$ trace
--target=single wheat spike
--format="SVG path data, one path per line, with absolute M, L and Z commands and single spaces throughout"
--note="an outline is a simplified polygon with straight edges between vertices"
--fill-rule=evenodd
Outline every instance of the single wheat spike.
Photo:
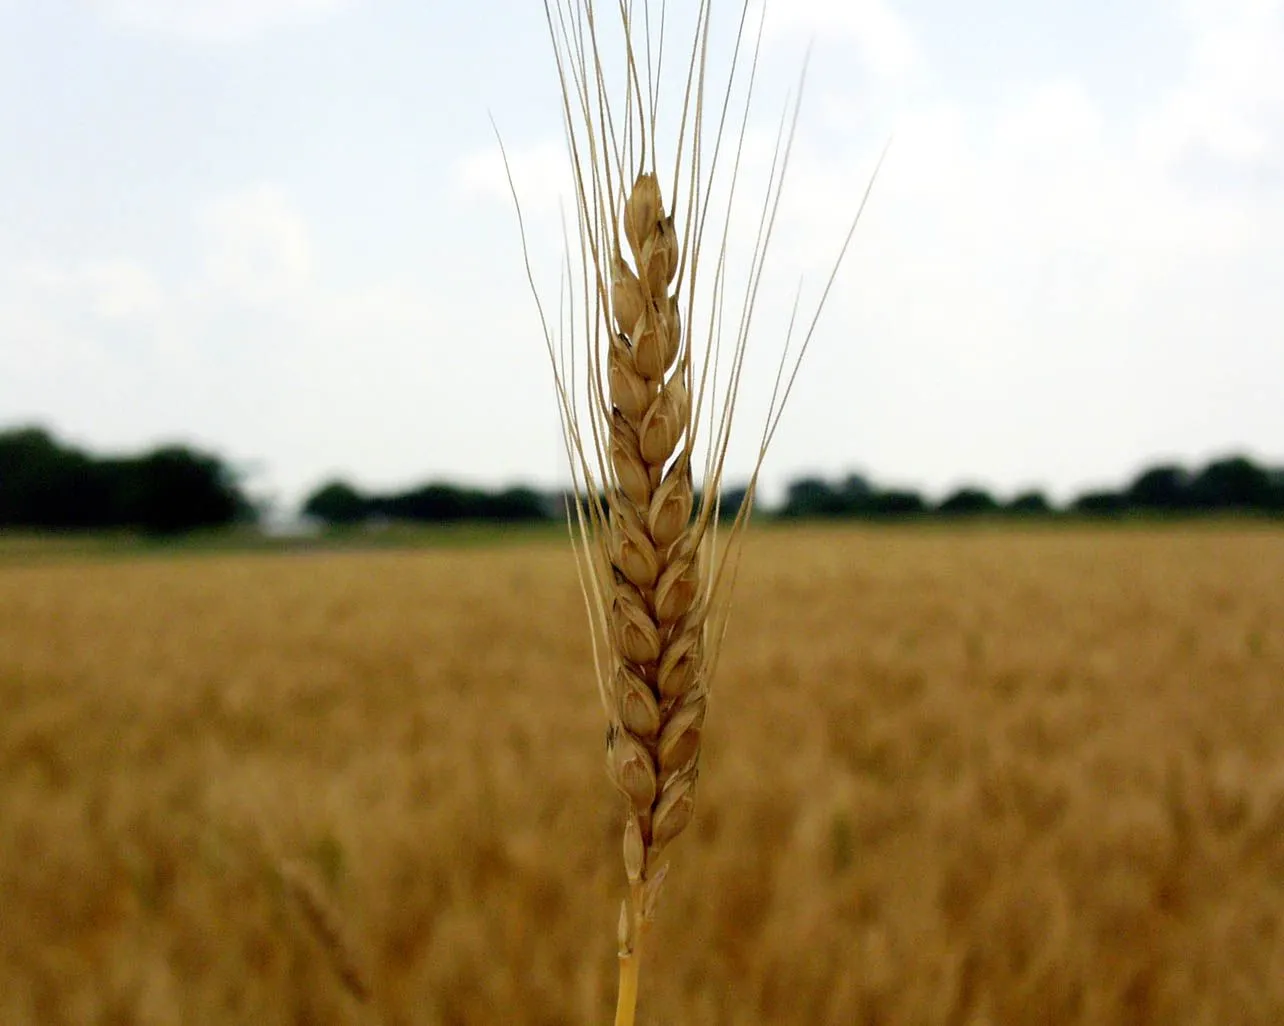
M 283 895 L 299 914 L 311 935 L 325 953 L 329 964 L 343 988 L 361 1010 L 360 1021 L 374 1024 L 381 1021 L 371 977 L 350 941 L 345 927 L 337 910 L 329 901 L 312 875 L 299 861 L 282 857 L 280 845 L 275 841 L 266 822 L 259 822 L 252 830 L 249 848 L 262 870 L 281 887 Z
M 731 198 L 720 226 L 710 229 L 716 169 L 726 169 L 734 196 L 759 50 L 745 59 L 749 0 L 743 0 L 723 97 L 706 112 L 711 1 L 679 5 L 694 18 L 689 48 L 666 43 L 664 4 L 654 16 L 645 0 L 617 0 L 606 7 L 616 18 L 615 61 L 604 60 L 609 32 L 592 0 L 544 0 L 559 78 L 574 190 L 581 275 L 564 275 L 563 315 L 550 324 L 531 270 L 520 203 L 516 209 L 527 265 L 548 348 L 575 490 L 570 519 L 592 633 L 598 691 L 608 718 L 607 770 L 624 797 L 623 864 L 630 890 L 620 912 L 617 1026 L 634 1024 L 643 937 L 653 920 L 668 865 L 660 857 L 692 820 L 704 723 L 741 540 L 753 504 L 758 474 L 826 297 L 860 218 L 857 210 L 812 318 L 792 355 L 788 334 L 745 498 L 724 538 L 719 539 L 719 497 L 750 327 L 788 159 L 798 106 L 782 121 L 743 293 L 733 341 L 723 346 L 725 264 Z M 673 178 L 661 180 L 657 153 L 659 96 L 671 96 Z M 715 249 L 713 273 L 700 276 L 704 246 Z M 676 52 L 686 63 L 667 68 L 662 54 Z M 701 475 L 701 501 L 695 498 L 695 475 Z M 739 119 L 739 138 L 725 131 Z
M 371 1005 L 372 989 L 369 976 L 362 967 L 347 936 L 338 914 L 306 871 L 296 864 L 288 863 L 280 866 L 280 876 L 285 889 L 329 959 L 332 967 L 347 992 L 362 1006 Z
M 670 290 L 679 264 L 678 244 L 655 174 L 644 171 L 636 177 L 623 205 L 622 226 L 633 264 L 624 258 L 618 230 L 613 241 L 611 308 L 615 337 L 609 348 L 608 373 L 612 411 L 607 440 L 614 474 L 605 491 L 610 563 L 608 730 L 608 768 L 628 802 L 623 858 L 632 893 L 620 930 L 621 958 L 632 964 L 658 880 L 654 874 L 659 853 L 682 832 L 691 819 L 706 701 L 702 655 L 705 648 L 706 609 L 701 600 L 700 523 L 692 521 L 694 487 L 687 441 L 692 433 L 692 401 L 686 383 L 690 350 L 682 346 L 678 301 Z

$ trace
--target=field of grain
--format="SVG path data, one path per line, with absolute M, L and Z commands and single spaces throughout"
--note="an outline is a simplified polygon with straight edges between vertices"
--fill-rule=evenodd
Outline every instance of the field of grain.
M 708 728 L 696 821 L 680 842 L 643 973 L 642 1024 L 1263 1024 L 1284 1022 L 1284 531 L 1224 527 L 1175 529 L 772 529 L 750 536 Z M 171 558 L 13 559 L 0 564 L 0 1022 L 7 1025 L 606 1023 L 614 1003 L 614 922 L 623 888 L 618 803 L 604 774 L 603 733 L 574 568 L 562 542 L 400 552 L 185 554 Z M 373 1006 L 358 1007 L 283 881 L 282 868 L 314 882 L 343 923 L 357 967 L 374 983 Z

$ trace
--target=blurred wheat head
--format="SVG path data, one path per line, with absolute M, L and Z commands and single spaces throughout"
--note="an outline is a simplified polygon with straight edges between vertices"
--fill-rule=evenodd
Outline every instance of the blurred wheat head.
M 822 308 L 868 197 L 867 186 L 809 323 L 799 317 L 797 301 L 785 336 L 745 498 L 720 535 L 720 494 L 757 299 L 766 281 L 764 271 L 796 128 L 802 83 L 780 119 L 764 192 L 750 201 L 757 226 L 743 282 L 729 285 L 729 245 L 762 41 L 762 15 L 751 25 L 749 0 L 741 2 L 715 86 L 710 86 L 714 40 L 711 0 L 690 4 L 675 47 L 672 11 L 635 1 L 545 0 L 544 7 L 560 85 L 574 199 L 574 231 L 569 237 L 557 315 L 550 317 L 535 285 L 519 206 L 522 241 L 551 364 L 575 495 L 569 517 L 592 634 L 597 687 L 607 718 L 607 765 L 626 805 L 622 856 L 630 890 L 619 919 L 620 991 L 617 1023 L 632 1023 L 641 940 L 652 920 L 667 866 L 661 856 L 692 820 L 703 728 L 743 537 L 764 459 Z

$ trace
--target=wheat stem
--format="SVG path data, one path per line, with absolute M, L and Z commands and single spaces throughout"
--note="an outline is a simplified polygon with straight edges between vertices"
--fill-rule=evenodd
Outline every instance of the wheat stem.
M 634 887 L 629 899 L 622 908 L 619 956 L 619 975 L 615 1026 L 634 1026 L 639 986 L 643 934 L 645 925 L 640 914 L 640 896 Z
M 615 1018 L 615 1026 L 634 1026 L 639 982 L 639 970 L 640 954 L 637 950 L 619 955 L 619 980 L 617 1006 Z

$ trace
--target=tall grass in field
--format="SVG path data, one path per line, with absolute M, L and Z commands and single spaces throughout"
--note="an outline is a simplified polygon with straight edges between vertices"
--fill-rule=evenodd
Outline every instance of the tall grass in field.
M 699 810 L 682 836 L 646 952 L 641 1022 L 690 1024 L 1005 1023 L 1021 1026 L 1211 1026 L 1284 1022 L 1284 532 L 1266 527 L 774 529 L 750 532 L 702 754 Z M 584 762 L 602 740 L 601 712 L 574 690 L 592 659 L 572 562 L 559 543 L 414 550 L 0 562 L 0 1024 L 350 1025 L 362 1011 L 316 936 L 316 910 L 334 920 L 385 1024 L 601 1024 L 616 1008 L 615 942 L 603 921 L 621 895 L 619 799 Z

